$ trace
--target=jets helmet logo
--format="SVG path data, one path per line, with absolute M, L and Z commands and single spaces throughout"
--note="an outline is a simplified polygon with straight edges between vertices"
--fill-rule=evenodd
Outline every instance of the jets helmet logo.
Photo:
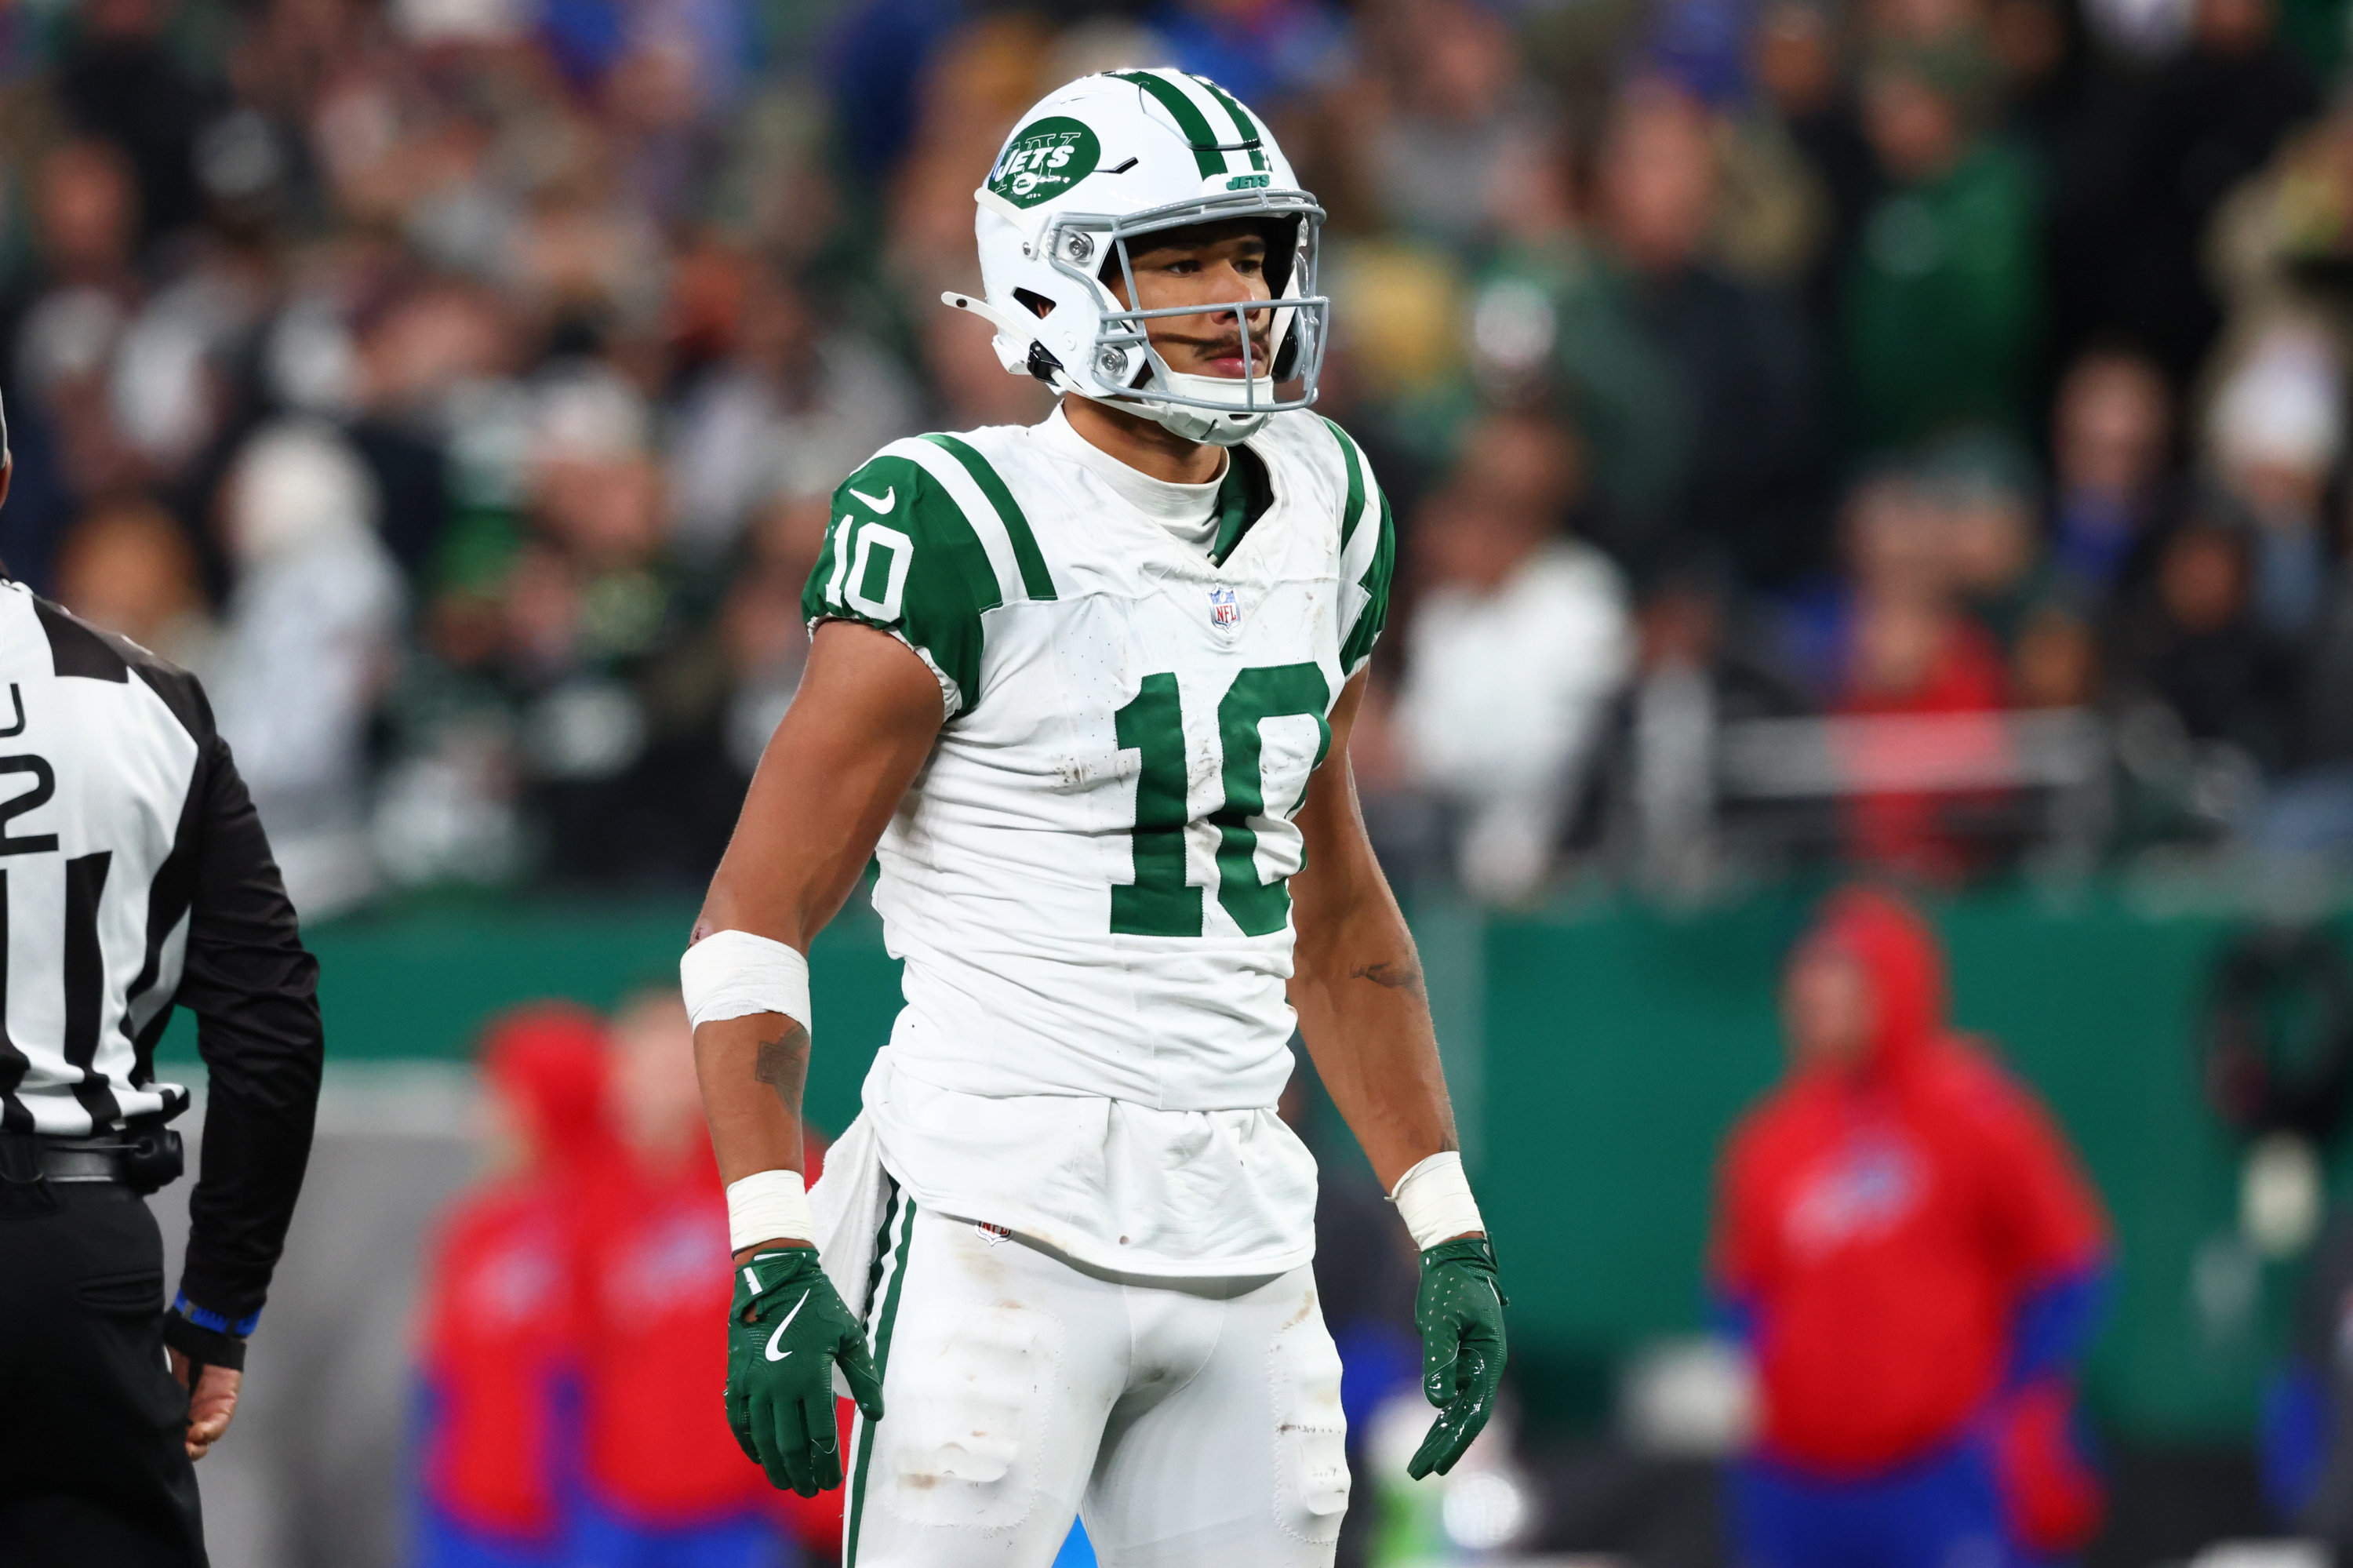
M 1018 207 L 1029 208 L 1058 196 L 1095 170 L 1102 155 L 1095 132 L 1076 119 L 1053 115 L 1029 123 L 1011 137 L 986 182 L 990 191 Z

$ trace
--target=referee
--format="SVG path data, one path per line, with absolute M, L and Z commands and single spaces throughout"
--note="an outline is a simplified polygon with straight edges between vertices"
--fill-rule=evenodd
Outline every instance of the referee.
M 13 1568 L 203 1568 L 206 1562 L 193 1462 L 227 1431 L 237 1400 L 246 1337 L 254 1330 L 305 1171 L 322 1064 L 315 973 L 254 810 L 195 679 L 126 640 L 105 634 L 0 577 L 0 1559 Z M 202 1159 L 179 1297 L 166 1310 L 160 1233 L 143 1198 L 181 1173 L 181 1138 L 164 1125 L 188 1106 L 186 1089 L 154 1079 L 153 1054 L 175 1002 L 195 1012 L 210 1081 Z M 0 417 L 0 502 L 12 471 Z

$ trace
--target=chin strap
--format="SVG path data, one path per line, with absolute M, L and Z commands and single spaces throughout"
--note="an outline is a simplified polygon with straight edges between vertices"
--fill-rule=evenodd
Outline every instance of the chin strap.
M 1044 347 L 1035 334 L 1034 325 L 1001 311 L 986 299 L 951 291 L 942 292 L 940 301 L 953 308 L 973 313 L 990 323 L 1003 341 L 1029 344 L 1028 366 L 1007 366 L 1008 373 L 1018 374 L 1025 370 L 1057 392 L 1092 397 L 1109 403 L 1132 403 L 1142 413 L 1185 439 L 1219 446 L 1238 445 L 1262 427 L 1271 414 L 1261 412 L 1240 418 L 1210 409 L 1158 404 L 1146 394 L 1116 392 L 1081 385 Z M 1175 376 L 1179 384 L 1190 381 L 1215 388 L 1233 385 L 1215 378 Z M 1271 393 L 1271 379 L 1261 378 L 1258 384 Z

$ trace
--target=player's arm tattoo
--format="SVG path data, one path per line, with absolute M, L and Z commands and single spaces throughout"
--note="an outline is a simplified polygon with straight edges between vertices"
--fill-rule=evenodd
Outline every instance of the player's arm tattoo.
M 1422 970 L 1417 959 L 1409 959 L 1402 961 L 1379 961 L 1354 966 L 1349 971 L 1350 978 L 1366 980 L 1386 989 L 1401 990 L 1417 998 L 1426 1000 L 1427 992 Z
M 787 1020 L 785 1031 L 774 1038 L 761 1041 L 756 1046 L 752 1075 L 755 1081 L 770 1086 L 787 1110 L 797 1114 L 804 1090 L 809 1050 L 809 1033 L 797 1022 Z

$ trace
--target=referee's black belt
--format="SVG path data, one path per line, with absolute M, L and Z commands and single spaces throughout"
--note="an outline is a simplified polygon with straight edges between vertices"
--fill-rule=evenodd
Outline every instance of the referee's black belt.
M 127 1166 L 132 1146 L 119 1140 L 36 1137 L 34 1156 L 40 1174 L 53 1182 L 126 1182 L 131 1180 Z
M 179 1133 L 155 1125 L 136 1125 L 123 1131 L 83 1137 L 0 1132 L 0 1179 L 16 1186 L 30 1183 L 119 1183 L 145 1194 L 177 1178 L 184 1164 Z

